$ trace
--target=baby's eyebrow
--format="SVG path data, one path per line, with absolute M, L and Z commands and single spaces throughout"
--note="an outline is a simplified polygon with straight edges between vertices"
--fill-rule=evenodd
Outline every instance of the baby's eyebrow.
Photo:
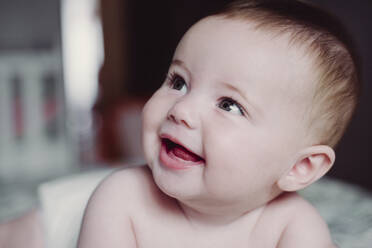
M 179 65 L 180 66 L 184 66 L 184 62 L 178 59 L 174 59 L 172 62 L 172 64 Z
M 189 71 L 184 62 L 178 59 L 174 59 L 171 64 L 172 65 L 176 65 L 182 68 L 187 71 L 188 74 L 191 75 L 190 71 Z

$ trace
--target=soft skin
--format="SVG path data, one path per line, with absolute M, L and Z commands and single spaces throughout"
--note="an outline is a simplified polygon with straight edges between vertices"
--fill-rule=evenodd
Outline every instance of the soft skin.
M 92 197 L 87 209 L 79 242 L 79 247 L 284 247 L 332 247 L 332 243 L 325 223 L 311 206 L 294 193 L 287 193 L 307 186 L 325 174 L 334 162 L 334 151 L 326 146 L 314 145 L 307 139 L 308 135 L 304 117 L 309 109 L 315 78 L 311 61 L 299 47 L 290 47 L 287 36 L 274 37 L 268 32 L 255 30 L 252 24 L 245 21 L 225 19 L 218 17 L 209 17 L 197 23 L 185 35 L 176 49 L 167 79 L 145 106 L 143 114 L 143 148 L 150 170 L 143 168 L 120 171 L 105 180 Z M 186 161 L 165 150 L 164 139 L 171 140 L 201 158 L 198 162 Z
M 307 145 L 305 125 L 302 120 L 307 106 L 310 102 L 312 83 L 315 79 L 311 70 L 310 64 L 300 49 L 289 49 L 287 37 L 273 38 L 268 34 L 253 30 L 247 23 L 213 18 L 209 18 L 194 26 L 184 37 L 177 48 L 169 72 L 170 76 L 176 74 L 184 79 L 185 85 L 180 91 L 171 88 L 168 79 L 145 106 L 143 122 L 144 152 L 157 184 L 165 193 L 178 199 L 182 203 L 198 211 L 233 219 L 245 212 L 256 208 L 276 197 L 281 191 L 277 184 L 280 178 L 287 173 L 298 160 L 302 151 Z M 160 136 L 165 133 L 174 136 L 196 153 L 201 155 L 205 160 L 204 166 L 196 166 L 182 172 L 166 169 L 159 160 Z M 226 97 L 235 99 L 244 109 L 243 114 L 235 109 L 227 111 L 218 106 Z

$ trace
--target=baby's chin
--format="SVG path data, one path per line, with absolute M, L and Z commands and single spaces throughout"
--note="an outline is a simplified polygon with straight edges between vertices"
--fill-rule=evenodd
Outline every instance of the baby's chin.
M 153 164 L 150 163 L 149 166 L 152 172 L 153 177 L 154 181 L 158 187 L 162 192 L 170 197 L 174 198 L 178 200 L 184 200 L 196 198 L 199 198 L 204 192 L 202 185 L 202 173 L 196 170 L 182 171 L 173 171 L 162 168 L 161 165 Z

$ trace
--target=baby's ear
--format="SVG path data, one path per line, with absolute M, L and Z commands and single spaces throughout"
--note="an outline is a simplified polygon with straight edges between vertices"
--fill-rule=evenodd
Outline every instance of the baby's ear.
M 289 171 L 284 174 L 277 182 L 279 188 L 284 191 L 296 191 L 304 188 L 320 178 L 331 168 L 335 160 L 335 152 L 331 147 L 323 145 L 318 145 L 306 148 L 300 152 L 298 156 L 296 161 Z

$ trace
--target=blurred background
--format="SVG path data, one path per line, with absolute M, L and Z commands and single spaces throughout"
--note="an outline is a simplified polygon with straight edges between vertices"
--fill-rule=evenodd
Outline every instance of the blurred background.
M 65 175 L 101 167 L 114 167 L 124 163 L 143 163 L 140 141 L 141 107 L 164 80 L 174 49 L 185 31 L 200 18 L 226 4 L 228 0 L 149 1 L 145 2 L 132 0 L 0 0 L 0 197 L 0 208 L 7 208 L 19 212 L 35 203 L 36 186 L 41 182 Z M 363 64 L 362 77 L 364 89 L 359 108 L 345 136 L 336 151 L 337 157 L 336 163 L 329 176 L 351 183 L 372 191 L 372 143 L 371 91 L 372 69 L 372 41 L 371 20 L 372 2 L 367 0 L 312 0 L 340 18 L 354 37 Z M 0 220 L 8 214 L 0 211 Z

